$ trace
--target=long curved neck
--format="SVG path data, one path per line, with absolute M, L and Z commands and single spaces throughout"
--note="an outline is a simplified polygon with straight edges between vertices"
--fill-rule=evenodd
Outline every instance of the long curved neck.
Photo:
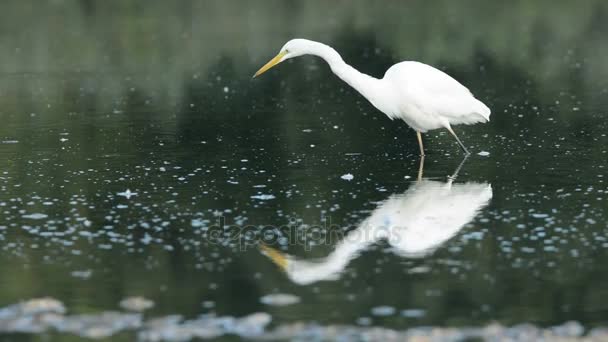
M 324 59 L 331 68 L 332 72 L 360 93 L 375 105 L 373 99 L 376 98 L 382 94 L 380 80 L 371 76 L 360 72 L 351 66 L 344 62 L 338 52 L 329 46 L 321 43 L 311 41 L 309 54 L 318 56 Z
M 291 280 L 299 284 L 304 285 L 310 284 L 318 281 L 331 279 L 339 276 L 350 262 L 359 255 L 361 251 L 366 249 L 370 245 L 376 242 L 382 235 L 377 232 L 378 227 L 369 224 L 369 220 L 365 220 L 359 227 L 344 237 L 336 246 L 333 252 L 324 258 L 313 261 L 299 260 L 295 259 L 291 260 L 291 264 L 287 267 L 286 271 Z

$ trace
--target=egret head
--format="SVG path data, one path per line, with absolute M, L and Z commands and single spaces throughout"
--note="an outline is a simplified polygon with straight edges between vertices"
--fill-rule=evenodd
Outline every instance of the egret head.
M 256 72 L 253 77 L 257 77 L 271 68 L 276 65 L 288 59 L 300 56 L 308 53 L 310 46 L 311 41 L 304 39 L 292 39 L 285 44 L 281 49 L 278 54 Z

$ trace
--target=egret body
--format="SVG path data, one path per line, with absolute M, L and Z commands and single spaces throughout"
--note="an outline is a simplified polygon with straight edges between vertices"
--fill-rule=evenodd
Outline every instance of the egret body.
M 274 66 L 288 59 L 307 54 L 321 57 L 328 63 L 333 73 L 350 85 L 365 97 L 372 105 L 392 119 L 401 119 L 416 131 L 421 155 L 424 155 L 424 151 L 421 134 L 433 129 L 446 128 L 454 137 L 465 153 L 470 153 L 450 126 L 460 124 L 471 124 L 489 121 L 490 109 L 480 101 L 476 99 L 468 89 L 449 75 L 433 67 L 420 62 L 410 61 L 401 62 L 394 65 L 387 70 L 383 78 L 379 79 L 360 72 L 346 63 L 336 51 L 328 45 L 305 39 L 293 39 L 286 43 L 277 55 L 254 74 L 255 78 Z

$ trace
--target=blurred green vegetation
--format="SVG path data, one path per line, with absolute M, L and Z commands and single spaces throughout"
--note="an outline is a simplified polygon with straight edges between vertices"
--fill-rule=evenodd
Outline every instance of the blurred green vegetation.
M 165 97 L 173 101 L 181 100 L 184 84 L 194 75 L 206 75 L 216 67 L 220 57 L 229 59 L 239 79 L 244 79 L 290 38 L 303 37 L 322 41 L 353 53 L 366 52 L 373 59 L 374 49 L 383 49 L 392 62 L 409 59 L 465 70 L 478 65 L 485 56 L 498 65 L 519 70 L 528 82 L 541 85 L 539 92 L 550 97 L 559 91 L 577 93 L 604 83 L 608 73 L 604 57 L 608 54 L 607 29 L 608 4 L 600 0 L 579 2 L 542 0 L 538 1 L 432 1 L 378 2 L 272 1 L 130 1 L 55 0 L 41 3 L 29 1 L 5 1 L 0 18 L 0 69 L 4 76 L 1 89 L 4 94 L 20 88 L 8 75 L 12 73 L 102 73 L 105 87 L 115 94 L 125 93 L 124 71 L 144 73 L 151 79 L 141 86 L 147 96 Z M 369 37 L 372 46 L 351 46 L 343 37 Z M 49 96 L 62 96 L 68 89 L 59 86 L 47 90 Z M 486 78 L 482 85 L 494 89 L 502 80 Z M 383 65 L 373 72 L 380 77 Z M 345 55 L 346 60 L 354 60 L 353 56 Z

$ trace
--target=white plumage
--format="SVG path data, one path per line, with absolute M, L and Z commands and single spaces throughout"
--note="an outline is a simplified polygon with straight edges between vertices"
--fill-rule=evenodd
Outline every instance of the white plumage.
M 370 245 L 384 238 L 393 248 L 395 253 L 407 257 L 420 257 L 428 255 L 459 232 L 462 227 L 472 220 L 481 208 L 487 206 L 492 196 L 491 184 L 484 183 L 475 183 L 453 184 L 451 180 L 445 182 L 421 180 L 401 195 L 394 195 L 383 202 L 355 229 L 347 234 L 327 257 L 314 260 L 300 260 L 264 246 L 265 253 L 284 270 L 292 281 L 299 284 L 307 284 L 337 278 L 348 264 Z
M 396 64 L 387 71 L 382 81 L 391 84 L 389 88 L 394 90 L 394 100 L 398 105 L 397 112 L 387 113 L 388 117 L 400 118 L 417 131 L 424 132 L 433 129 L 447 127 L 457 124 L 470 124 L 489 121 L 490 111 L 484 104 L 475 98 L 467 88 L 445 73 L 428 65 L 418 62 L 407 61 Z
M 398 63 L 389 68 L 381 80 L 362 73 L 345 63 L 341 57 L 333 48 L 321 43 L 303 39 L 293 39 L 284 45 L 278 55 L 256 72 L 255 77 L 263 73 L 275 65 L 287 59 L 307 54 L 315 55 L 324 59 L 335 74 L 358 91 L 378 109 L 392 119 L 398 118 L 403 120 L 417 132 L 421 156 L 425 154 L 420 133 L 439 128 L 446 128 L 455 138 L 465 153 L 469 154 L 467 149 L 454 132 L 451 126 L 459 124 L 471 124 L 489 121 L 490 109 L 484 104 L 473 96 L 468 89 L 446 73 L 424 63 L 409 61 Z

